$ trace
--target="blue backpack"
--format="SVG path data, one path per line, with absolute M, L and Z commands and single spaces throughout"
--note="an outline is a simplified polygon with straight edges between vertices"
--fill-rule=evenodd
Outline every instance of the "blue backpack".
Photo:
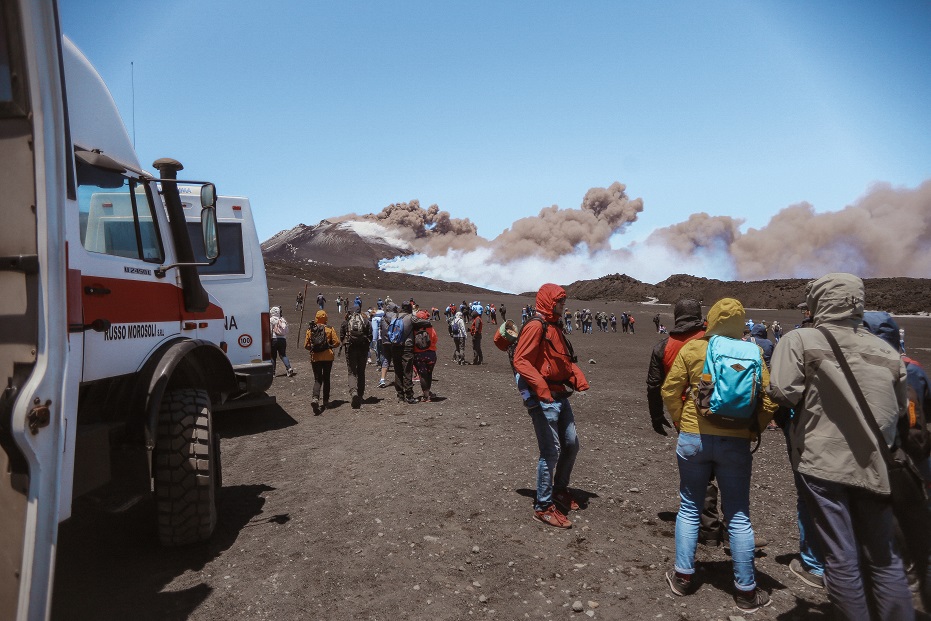
M 714 422 L 718 427 L 733 428 L 755 428 L 756 422 L 755 412 L 762 388 L 762 369 L 761 350 L 755 343 L 716 335 L 709 338 L 702 375 L 697 390 L 693 390 L 692 397 L 699 414 Z
M 399 315 L 392 320 L 388 327 L 388 339 L 391 344 L 403 344 L 404 340 L 403 335 L 404 331 L 403 316 Z

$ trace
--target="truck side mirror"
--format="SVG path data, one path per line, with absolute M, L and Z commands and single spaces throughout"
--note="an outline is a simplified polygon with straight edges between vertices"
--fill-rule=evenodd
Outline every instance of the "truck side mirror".
M 219 255 L 219 242 L 218 238 L 216 212 L 213 206 L 202 208 L 201 215 L 201 221 L 204 245 L 205 258 L 212 263 Z M 212 189 L 212 184 L 209 184 Z M 202 198 L 204 193 L 202 191 Z
M 201 186 L 201 200 L 202 208 L 213 208 L 216 204 L 216 189 L 214 184 L 210 183 L 207 183 Z

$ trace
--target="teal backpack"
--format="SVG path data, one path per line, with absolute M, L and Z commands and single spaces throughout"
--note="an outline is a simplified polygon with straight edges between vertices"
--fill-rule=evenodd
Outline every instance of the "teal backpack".
M 762 360 L 760 347 L 752 342 L 716 335 L 709 338 L 702 376 L 699 385 L 692 393 L 693 400 L 699 413 L 721 428 L 755 428 L 756 422 L 755 410 L 762 391 Z

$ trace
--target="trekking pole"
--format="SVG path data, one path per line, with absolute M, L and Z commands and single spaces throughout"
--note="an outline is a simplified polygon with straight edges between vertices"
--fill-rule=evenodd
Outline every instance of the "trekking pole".
M 296 332 L 296 334 L 298 341 L 295 345 L 295 347 L 301 347 L 300 339 L 300 335 L 303 334 L 303 323 L 304 309 L 306 305 L 306 300 L 308 284 L 305 279 L 305 283 L 303 299 L 304 301 L 301 305 L 301 312 L 299 324 L 299 328 Z

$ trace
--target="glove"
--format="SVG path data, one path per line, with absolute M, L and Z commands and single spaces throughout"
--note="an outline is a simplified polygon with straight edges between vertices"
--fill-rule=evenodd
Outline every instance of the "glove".
M 668 434 L 664 427 L 671 427 L 670 423 L 667 420 L 664 416 L 660 416 L 652 419 L 652 426 L 654 431 L 659 434 L 663 436 L 668 436 Z

